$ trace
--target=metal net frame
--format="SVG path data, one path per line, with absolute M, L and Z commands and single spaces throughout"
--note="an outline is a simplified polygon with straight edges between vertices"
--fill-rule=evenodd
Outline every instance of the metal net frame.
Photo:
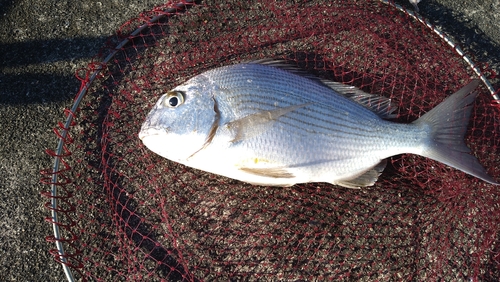
M 398 121 L 410 123 L 475 76 L 484 82 L 476 103 L 466 140 L 468 146 L 494 177 L 500 176 L 498 165 L 498 92 L 488 81 L 496 74 L 486 67 L 480 68 L 448 37 L 416 14 L 388 1 L 336 1 L 325 4 L 317 1 L 261 2 L 180 1 L 166 3 L 125 23 L 89 67 L 77 73 L 82 84 L 71 109 L 65 110 L 66 120 L 54 129 L 58 142 L 57 150 L 46 150 L 54 159 L 54 166 L 42 172 L 42 182 L 50 185 L 51 190 L 42 194 L 51 200 L 46 203 L 55 235 L 46 238 L 57 246 L 50 251 L 63 267 L 68 280 L 125 280 L 178 281 L 279 279 L 284 280 L 473 280 L 500 280 L 500 250 L 499 246 L 500 194 L 497 188 L 430 160 L 411 155 L 391 157 L 388 167 L 374 187 L 358 190 L 340 188 L 327 184 L 307 184 L 284 188 L 253 186 L 202 172 L 162 159 L 146 149 L 137 138 L 138 129 L 152 105 L 166 91 L 201 72 L 214 67 L 251 59 L 271 57 L 283 59 L 321 77 L 357 86 L 368 92 L 385 94 L 398 104 Z

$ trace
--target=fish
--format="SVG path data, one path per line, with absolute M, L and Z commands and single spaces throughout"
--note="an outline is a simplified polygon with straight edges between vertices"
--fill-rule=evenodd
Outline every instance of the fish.
M 159 98 L 143 122 L 138 137 L 149 150 L 167 159 L 200 170 L 257 185 L 286 187 L 301 183 L 324 182 L 349 188 L 373 186 L 386 166 L 388 157 L 403 154 L 417 154 L 440 162 L 495 185 L 500 184 L 489 175 L 463 141 L 480 80 L 475 79 L 416 120 L 411 123 L 394 122 L 396 108 L 391 100 L 381 95 L 367 93 L 353 86 L 319 78 L 281 60 L 263 59 L 223 66 L 205 71 L 168 91 Z

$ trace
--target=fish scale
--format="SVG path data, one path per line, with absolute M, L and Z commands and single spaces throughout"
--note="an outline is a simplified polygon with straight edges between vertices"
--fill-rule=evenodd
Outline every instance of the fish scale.
M 141 129 L 139 136 L 147 147 L 161 156 L 192 167 L 254 184 L 289 186 L 297 183 L 316 182 L 327 182 L 351 188 L 373 185 L 384 168 L 386 158 L 403 153 L 418 154 L 442 162 L 493 184 L 497 184 L 469 151 L 463 140 L 473 102 L 477 93 L 478 80 L 474 80 L 421 118 L 411 124 L 400 124 L 383 119 L 391 116 L 394 109 L 387 98 L 367 93 L 353 87 L 317 78 L 277 61 L 263 60 L 254 62 L 231 65 L 210 70 L 194 77 L 163 95 L 151 111 Z M 171 98 L 175 106 L 168 104 Z
M 227 69 L 209 71 L 204 74 L 208 77 L 219 77 L 219 87 L 226 89 L 231 89 L 234 94 L 227 98 L 233 98 L 240 99 L 246 96 L 251 96 L 247 101 L 254 103 L 254 104 L 267 103 L 273 99 L 291 104 L 298 104 L 314 100 L 321 109 L 321 104 L 334 105 L 335 110 L 343 113 L 352 112 L 354 111 L 362 118 L 367 118 L 374 117 L 373 113 L 369 111 L 364 111 L 359 105 L 353 105 L 347 101 L 342 97 L 332 95 L 332 91 L 324 86 L 303 77 L 294 77 L 294 79 L 283 79 L 287 74 L 279 76 L 276 74 L 276 70 L 264 71 L 258 75 L 254 75 L 262 70 L 263 65 L 251 64 L 243 67 L 238 65 L 224 67 Z M 309 97 L 305 96 L 304 93 L 313 92 L 315 96 Z M 254 81 L 258 82 L 258 87 L 252 87 Z M 227 78 L 227 73 L 234 77 Z M 250 77 L 252 82 L 248 83 L 248 77 Z M 328 108 L 326 112 L 331 111 L 333 108 Z M 356 107 L 360 111 L 355 111 L 357 109 L 352 107 Z
M 228 98 L 234 102 L 234 111 L 240 111 L 239 116 L 244 116 L 253 112 L 272 109 L 276 107 L 272 102 L 281 101 L 281 107 L 311 102 L 318 103 L 314 108 L 308 107 L 294 111 L 277 121 L 277 125 L 288 125 L 287 129 L 291 133 L 297 134 L 304 132 L 327 135 L 329 138 L 348 139 L 354 142 L 367 143 L 367 138 L 391 138 L 389 130 L 394 124 L 385 122 L 371 112 L 361 107 L 333 107 L 343 105 L 345 98 L 337 96 L 324 86 L 318 85 L 314 90 L 320 93 L 320 91 L 331 98 L 323 101 L 314 101 L 315 96 L 308 99 L 301 97 L 304 90 L 299 87 L 305 83 L 311 84 L 311 81 L 264 79 L 258 89 L 249 86 L 246 77 L 256 72 L 252 66 L 244 68 L 233 68 L 229 70 L 235 78 L 225 79 L 221 78 L 219 86 L 223 88 L 233 85 L 235 95 L 228 94 Z M 376 122 L 380 128 L 377 132 L 373 130 L 372 119 Z M 221 76 L 225 71 L 220 73 L 214 72 L 205 74 L 209 76 Z M 352 149 L 366 151 L 367 147 L 352 146 Z M 352 123 L 353 117 L 364 122 Z M 325 146 L 332 145 L 331 139 L 326 142 Z M 272 90 L 276 88 L 280 88 L 280 93 Z M 329 102 L 325 105 L 319 103 L 321 102 Z M 279 96 L 273 100 L 268 98 Z M 267 136 L 272 139 L 277 136 Z M 337 144 L 334 149 L 340 149 Z M 273 130 L 268 133 L 273 135 Z

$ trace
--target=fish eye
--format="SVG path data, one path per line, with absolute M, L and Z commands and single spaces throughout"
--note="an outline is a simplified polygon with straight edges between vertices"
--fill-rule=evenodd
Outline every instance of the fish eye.
M 163 105 L 171 108 L 175 108 L 184 103 L 184 94 L 180 91 L 171 91 L 167 92 L 167 95 L 163 101 Z

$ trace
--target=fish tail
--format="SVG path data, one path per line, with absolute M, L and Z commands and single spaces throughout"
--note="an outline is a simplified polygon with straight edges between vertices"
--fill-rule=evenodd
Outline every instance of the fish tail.
M 475 79 L 448 98 L 430 111 L 414 122 L 414 124 L 431 126 L 431 134 L 429 142 L 420 154 L 424 156 L 440 162 L 474 176 L 492 184 L 499 185 L 493 178 L 489 176 L 476 157 L 470 154 L 470 149 L 465 145 L 464 138 L 466 132 L 474 101 L 478 93 L 476 89 L 481 81 Z

